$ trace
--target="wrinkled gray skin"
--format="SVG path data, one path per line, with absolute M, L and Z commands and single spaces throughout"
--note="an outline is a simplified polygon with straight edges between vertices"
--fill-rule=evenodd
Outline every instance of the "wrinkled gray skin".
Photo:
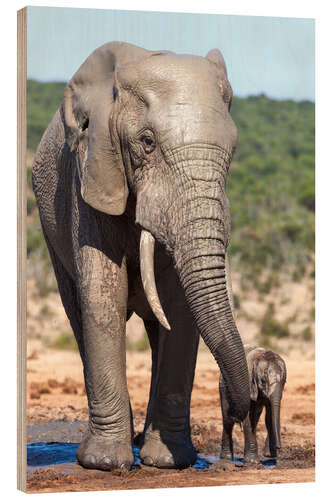
M 225 282 L 225 254 L 229 238 L 229 207 L 225 192 L 225 181 L 238 134 L 229 113 L 232 94 L 222 56 L 218 50 L 211 51 L 206 58 L 148 51 L 131 45 L 114 42 L 100 47 L 87 58 L 67 86 L 63 102 L 43 136 L 33 165 L 33 184 L 45 237 L 51 256 L 63 304 L 72 326 L 82 358 L 89 409 L 89 431 L 78 449 L 77 459 L 84 467 L 110 470 L 119 467 L 129 468 L 133 462 L 132 444 L 133 430 L 131 410 L 126 381 L 125 327 L 127 318 L 135 311 L 144 321 L 152 350 L 152 379 L 141 456 L 143 463 L 160 467 L 178 467 L 191 465 L 197 457 L 190 436 L 190 401 L 200 332 L 224 373 L 231 417 L 239 421 L 244 419 L 250 404 L 248 373 L 243 346 L 231 313 Z M 139 240 L 142 229 L 155 241 L 155 274 L 158 296 L 172 332 L 167 331 L 156 319 L 147 301 L 140 276 Z
M 265 406 L 265 422 L 267 430 L 267 435 L 263 452 L 264 457 L 277 458 L 281 448 L 280 427 L 280 406 L 284 387 L 286 380 L 286 365 L 282 358 L 277 354 L 272 351 L 245 345 L 245 352 L 248 365 L 250 380 L 250 389 L 251 399 L 250 410 L 243 423 L 244 439 L 244 463 L 259 463 L 258 446 L 256 436 L 256 428 L 263 409 Z M 232 432 L 234 423 L 228 415 L 228 402 L 226 396 L 225 384 L 221 373 L 219 386 L 223 420 L 223 426 L 221 456 L 222 459 L 232 460 L 233 456 L 233 449 Z

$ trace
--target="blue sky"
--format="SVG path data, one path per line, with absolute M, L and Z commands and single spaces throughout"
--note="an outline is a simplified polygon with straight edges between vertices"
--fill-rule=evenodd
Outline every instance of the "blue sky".
M 90 52 L 104 43 L 114 40 L 125 41 L 152 50 L 165 49 L 181 53 L 195 54 L 205 56 L 210 49 L 218 47 L 226 60 L 229 77 L 235 95 L 242 97 L 264 93 L 272 98 L 301 100 L 306 99 L 315 101 L 315 20 L 308 19 L 201 14 L 168 13 L 43 7 L 28 7 L 28 77 L 44 81 L 68 81 Z

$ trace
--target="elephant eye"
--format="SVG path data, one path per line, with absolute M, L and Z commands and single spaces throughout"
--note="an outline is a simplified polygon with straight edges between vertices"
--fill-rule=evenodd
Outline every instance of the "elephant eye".
M 90 119 L 86 118 L 82 125 L 82 129 L 81 127 L 82 132 L 88 128 L 89 124 L 89 120 Z
M 154 139 L 149 135 L 144 135 L 141 137 L 141 141 L 143 145 L 145 152 L 148 154 L 154 151 L 155 147 L 156 147 Z

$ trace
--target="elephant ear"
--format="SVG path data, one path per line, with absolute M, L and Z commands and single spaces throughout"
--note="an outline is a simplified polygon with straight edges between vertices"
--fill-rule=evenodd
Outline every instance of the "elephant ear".
M 278 363 L 281 371 L 282 376 L 282 380 L 283 386 L 286 383 L 287 373 L 286 365 L 283 359 L 279 357 L 278 359 Z
M 228 80 L 227 70 L 224 58 L 219 49 L 215 48 L 215 49 L 210 50 L 206 56 L 206 60 L 207 59 L 213 64 L 216 69 L 218 78 L 218 83 L 222 97 L 224 102 L 228 103 L 230 106 L 232 99 L 232 89 Z
M 214 64 L 215 64 L 218 69 L 224 73 L 227 78 L 227 71 L 225 61 L 219 49 L 216 48 L 211 50 L 207 53 L 206 58 Z
M 258 397 L 258 387 L 256 373 L 255 367 L 253 367 L 252 372 L 250 375 L 250 396 L 251 400 L 256 401 L 257 401 Z
M 119 107 L 119 92 L 117 86 L 117 67 L 127 64 L 136 63 L 148 55 L 149 51 L 125 43 L 113 42 L 104 45 L 93 52 L 80 67 L 66 87 L 62 107 L 62 112 L 64 120 L 66 141 L 71 151 L 77 154 L 81 184 L 81 194 L 85 202 L 94 208 L 111 215 L 121 215 L 125 210 L 128 194 L 128 189 L 119 140 L 116 128 L 116 118 Z

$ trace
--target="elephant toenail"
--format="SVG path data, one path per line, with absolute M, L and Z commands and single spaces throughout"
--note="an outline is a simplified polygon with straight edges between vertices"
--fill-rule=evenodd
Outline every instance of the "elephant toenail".
M 149 457 L 144 457 L 143 459 L 143 463 L 146 465 L 152 466 L 153 464 L 153 460 L 152 458 L 148 456 Z
M 96 464 L 96 460 L 95 456 L 91 455 L 87 455 L 85 461 L 86 465 L 89 466 L 95 466 Z
M 175 465 L 173 458 L 169 456 L 166 456 L 162 458 L 160 463 L 160 467 L 171 468 L 173 468 Z
M 108 469 L 111 469 L 112 466 L 112 462 L 110 458 L 108 457 L 104 457 L 102 463 L 103 466 Z

